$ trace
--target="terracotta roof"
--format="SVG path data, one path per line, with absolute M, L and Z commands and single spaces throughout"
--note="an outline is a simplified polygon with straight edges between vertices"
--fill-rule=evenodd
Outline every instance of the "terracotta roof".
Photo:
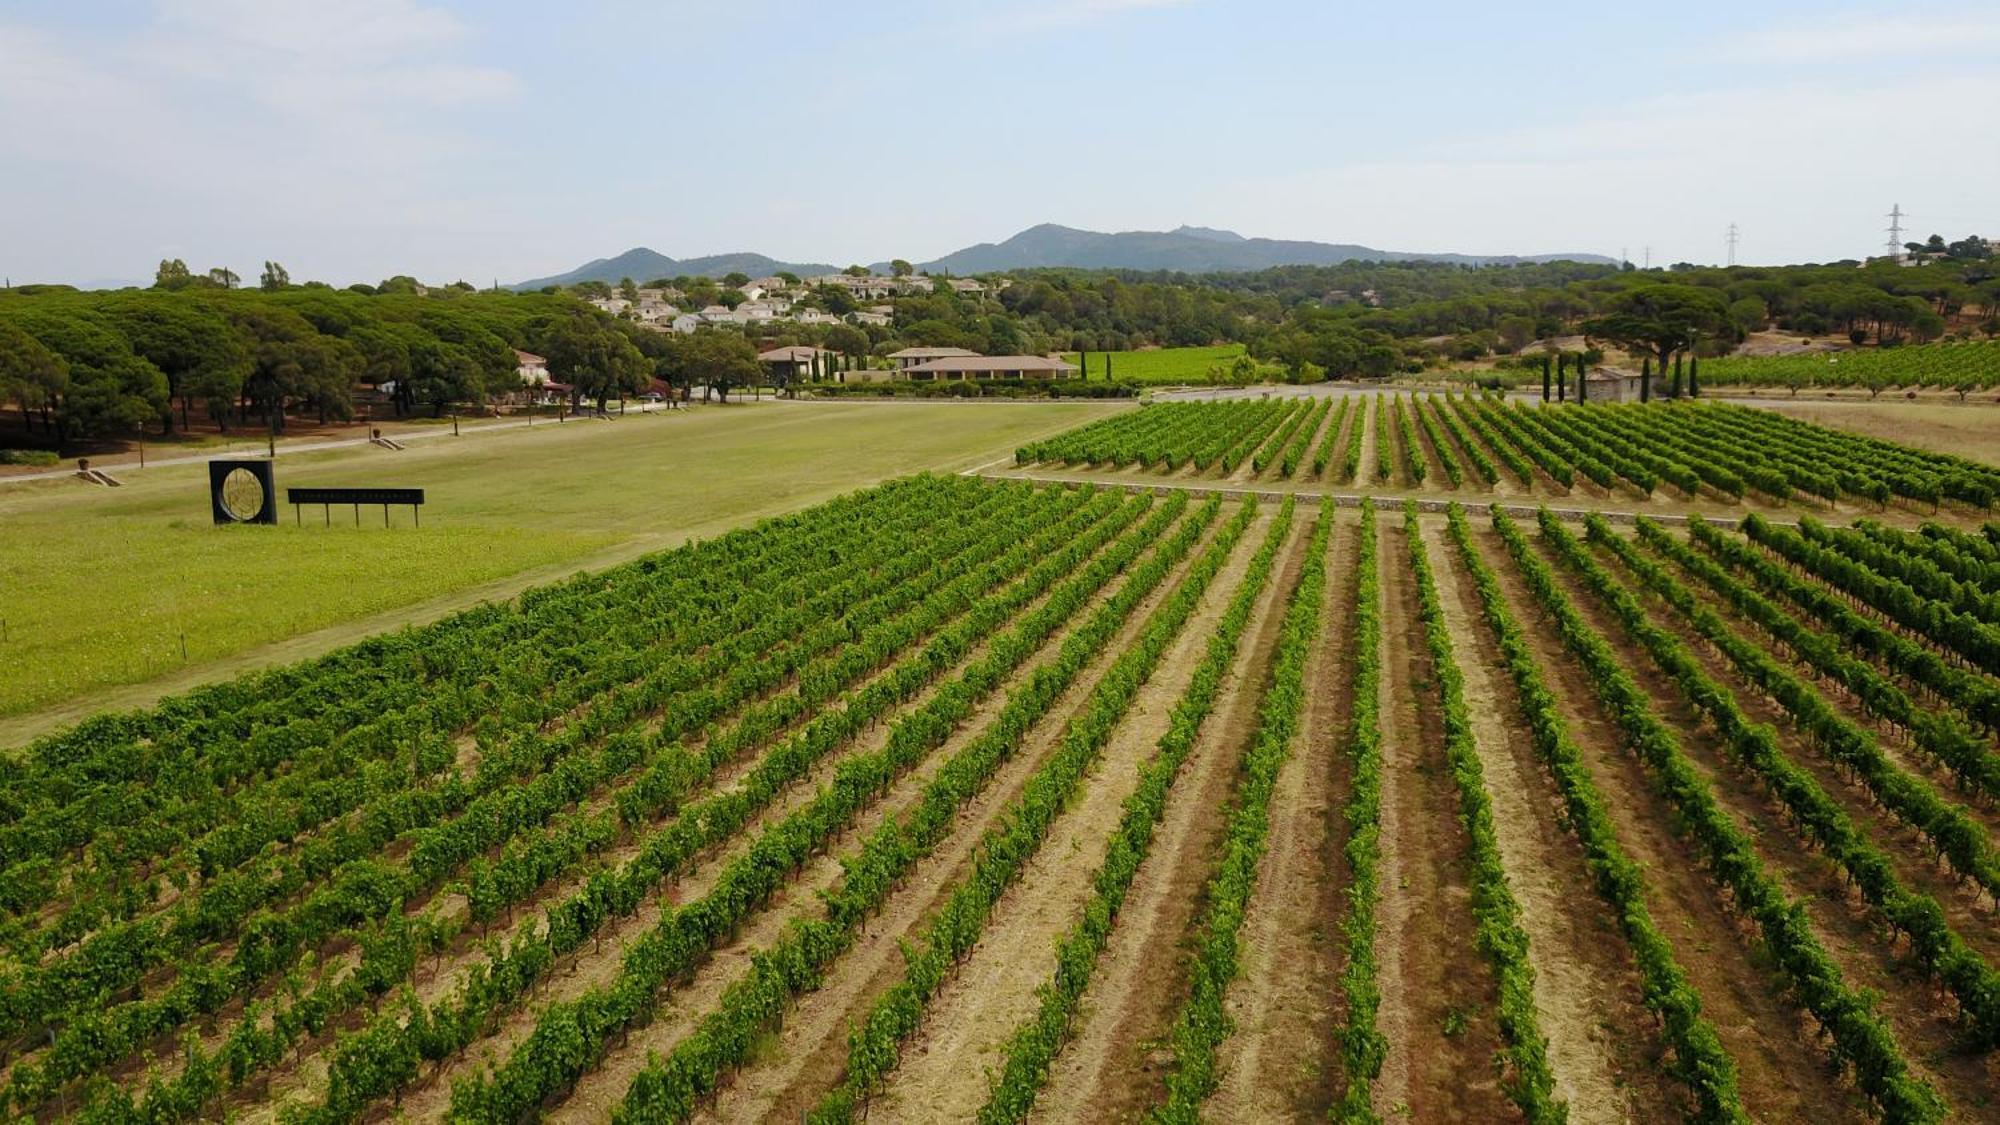
M 950 357 L 977 357 L 979 353 L 966 349 L 950 347 L 910 347 L 891 353 L 889 358 L 905 358 L 934 359 Z
M 786 346 L 759 353 L 758 360 L 764 362 L 781 362 L 785 361 L 802 362 L 810 362 L 815 355 L 834 354 L 827 350 L 809 346 Z
M 518 364 L 523 365 L 534 363 L 546 363 L 545 358 L 519 349 L 514 349 Z

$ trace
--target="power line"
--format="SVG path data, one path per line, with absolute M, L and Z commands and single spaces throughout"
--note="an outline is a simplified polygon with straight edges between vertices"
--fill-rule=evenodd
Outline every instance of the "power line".
M 1892 205 L 1892 211 L 1887 216 L 1892 222 L 1887 229 L 1889 237 L 1887 245 L 1888 255 L 1892 260 L 1901 258 L 1903 251 L 1901 220 L 1907 216 L 1900 211 L 1900 203 Z
M 1727 265 L 1733 267 L 1736 263 L 1736 253 L 1739 240 L 1739 227 L 1733 220 L 1728 226 L 1726 235 L 1727 251 Z

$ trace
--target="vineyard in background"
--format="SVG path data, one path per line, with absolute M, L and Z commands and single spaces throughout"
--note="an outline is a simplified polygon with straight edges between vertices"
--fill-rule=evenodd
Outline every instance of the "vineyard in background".
M 1655 496 L 1732 505 L 1750 498 L 1765 502 L 1956 505 L 1984 511 L 2000 492 L 2000 468 L 1830 429 L 1771 412 L 1717 403 L 1585 404 L 1550 406 L 1469 393 L 1243 399 L 1208 403 L 1161 403 L 1091 423 L 1017 449 L 1016 463 L 1222 480 L 1391 485 L 1430 490 L 1566 495 L 1577 491 L 1641 501 Z M 1374 451 L 1363 467 L 1364 447 Z
M 1615 1097 L 1625 1117 L 1935 1121 L 1991 1113 L 1999 1028 L 2000 528 L 1745 519 L 1740 530 L 1479 517 L 1223 498 L 923 475 L 132 713 L 100 716 L 0 760 L 0 1100 L 9 1116 L 168 1123 L 272 1112 L 279 1122 L 601 1120 L 1051 1120 L 1325 1117 L 1558 1121 L 1577 1098 Z M 1177 449 L 1255 472 L 1350 476 L 1363 466 L 1334 436 L 1368 416 L 1398 440 L 1373 473 L 1435 473 L 1461 488 L 1522 463 L 1641 480 L 1696 461 L 1781 473 L 1832 462 L 1824 432 L 1724 407 L 1522 409 L 1481 399 L 1379 398 L 1151 408 L 1054 439 L 1051 450 Z M 1874 443 L 1839 446 L 1855 471 L 1919 474 L 1940 463 Z M 1316 941 L 1315 952 L 1273 957 L 1273 941 Z M 1301 955 L 1322 987 L 1300 990 Z
M 1728 356 L 1702 361 L 1702 378 L 1708 386 L 1776 387 L 1791 390 L 1854 388 L 1877 394 L 1893 390 L 1935 389 L 1957 392 L 1961 397 L 2000 386 L 2000 339 L 1774 356 Z

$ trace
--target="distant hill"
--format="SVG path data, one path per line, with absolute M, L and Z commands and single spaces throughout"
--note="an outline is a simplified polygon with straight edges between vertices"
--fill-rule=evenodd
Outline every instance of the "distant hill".
M 570 285 L 586 281 L 599 281 L 615 284 L 627 276 L 640 284 L 653 279 L 681 276 L 720 278 L 736 271 L 754 278 L 789 272 L 803 277 L 837 272 L 838 268 L 824 263 L 795 263 L 779 261 L 758 253 L 736 253 L 677 260 L 645 247 L 638 247 L 611 258 L 596 259 L 566 273 L 520 282 L 511 287 L 522 290 L 538 289 L 550 285 Z
M 1183 226 L 1171 231 L 1095 232 L 1046 223 L 1021 232 L 1000 243 L 981 243 L 918 265 L 919 270 L 962 275 L 1044 267 L 1152 270 L 1190 272 L 1245 272 L 1290 265 L 1330 265 L 1348 261 L 1417 261 L 1475 265 L 1567 260 L 1614 265 L 1616 260 L 1597 254 L 1482 255 L 1385 251 L 1361 245 L 1246 237 L 1223 229 Z M 641 246 L 612 258 L 597 259 L 567 273 L 520 282 L 512 288 L 531 289 L 596 280 L 614 284 L 627 276 L 638 282 L 679 275 L 717 277 L 738 271 L 754 278 L 787 271 L 802 277 L 835 273 L 839 268 L 825 263 L 784 262 L 756 253 L 728 254 L 678 260 Z M 880 274 L 890 272 L 886 260 L 871 267 Z
M 1596 254 L 1486 255 L 1384 251 L 1361 245 L 1246 237 L 1231 231 L 1185 226 L 1172 231 L 1097 232 L 1043 223 L 999 243 L 981 243 L 921 264 L 920 269 L 963 274 L 1054 266 L 1197 272 L 1255 271 L 1284 265 L 1331 265 L 1350 260 L 1439 262 L 1461 264 L 1509 264 L 1563 260 L 1609 264 L 1615 259 Z

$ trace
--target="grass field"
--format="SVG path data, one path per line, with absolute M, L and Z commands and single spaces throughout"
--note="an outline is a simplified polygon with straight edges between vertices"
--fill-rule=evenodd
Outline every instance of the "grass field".
M 21 1120 L 603 1122 L 1563 1121 L 1989 1121 L 2000 1084 L 2000 926 L 1995 920 L 2000 654 L 2000 549 L 1978 531 L 1586 524 L 1487 513 L 1058 488 L 935 474 L 901 480 L 521 599 L 66 733 L 0 764 L 0 1112 Z
M 304 527 L 250 528 L 215 528 L 209 524 L 204 466 L 178 466 L 128 474 L 125 489 L 96 490 L 71 480 L 20 483 L 0 489 L 0 618 L 0 716 L 17 715 L 88 695 L 91 710 L 123 702 L 101 690 L 206 666 L 266 644 L 353 622 L 352 636 L 394 626 L 396 611 L 508 594 L 528 582 L 721 531 L 759 516 L 794 509 L 878 480 L 930 468 L 959 468 L 1004 454 L 1021 440 L 1085 421 L 1117 406 L 945 403 L 917 405 L 744 405 L 423 443 L 397 455 L 371 448 L 279 457 L 278 486 L 392 484 L 429 489 L 421 530 L 410 528 L 407 510 L 385 532 L 379 509 L 324 530 L 314 510 Z M 30 728 L 0 725 L 0 746 L 21 741 Z
M 1213 346 L 1151 349 L 1110 353 L 1094 352 L 1089 353 L 1089 378 L 1103 378 L 1105 355 L 1109 353 L 1111 377 L 1115 380 L 1157 384 L 1207 384 L 1210 365 L 1228 365 L 1245 350 L 1241 343 Z M 1077 353 L 1067 353 L 1064 357 L 1068 362 L 1077 363 Z

